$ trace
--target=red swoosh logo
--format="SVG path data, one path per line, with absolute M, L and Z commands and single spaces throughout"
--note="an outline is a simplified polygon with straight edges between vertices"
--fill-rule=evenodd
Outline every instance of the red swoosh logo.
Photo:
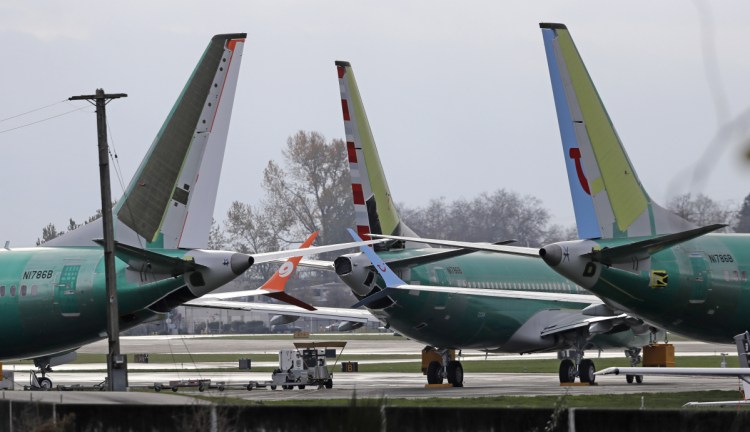
M 571 148 L 569 152 L 569 156 L 574 160 L 577 174 L 579 182 L 584 191 L 589 195 L 591 195 L 589 187 L 588 182 L 583 171 L 581 160 L 581 154 L 579 148 Z

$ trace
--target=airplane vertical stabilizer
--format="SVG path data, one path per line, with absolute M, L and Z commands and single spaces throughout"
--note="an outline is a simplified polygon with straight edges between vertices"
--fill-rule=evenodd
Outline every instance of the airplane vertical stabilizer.
M 566 26 L 562 24 L 541 23 L 542 29 L 568 176 L 580 238 L 614 238 L 669 234 L 696 228 L 693 224 L 670 212 L 651 200 L 642 185 L 624 149 L 617 133 L 582 60 Z
M 359 236 L 365 238 L 369 233 L 413 236 L 417 236 L 400 219 L 392 199 L 374 140 L 351 66 L 348 62 L 337 61 L 336 65 L 338 74 L 346 138 L 347 152 L 350 168 L 355 216 Z
M 113 211 L 116 216 L 115 234 L 119 242 L 142 247 L 195 249 L 207 246 L 240 64 L 246 33 L 217 35 L 213 37 L 156 137 L 135 175 Z M 91 240 L 102 236 L 101 224 L 96 221 L 49 242 L 48 246 L 92 245 Z

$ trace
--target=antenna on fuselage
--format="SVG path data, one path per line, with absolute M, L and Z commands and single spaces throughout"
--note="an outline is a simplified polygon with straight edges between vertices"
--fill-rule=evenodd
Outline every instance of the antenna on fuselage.
M 4 247 L 4 249 L 9 250 L 10 250 L 9 244 L 10 246 L 10 241 L 8 241 L 6 240 Z

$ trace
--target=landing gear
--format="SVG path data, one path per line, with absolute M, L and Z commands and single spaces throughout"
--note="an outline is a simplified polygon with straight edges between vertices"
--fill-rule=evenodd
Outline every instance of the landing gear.
M 428 384 L 442 384 L 445 378 L 454 387 L 463 387 L 464 374 L 462 365 L 460 361 L 455 360 L 455 351 L 451 349 L 440 349 L 428 346 L 422 350 L 422 356 L 423 372 L 427 377 Z
M 450 384 L 453 384 L 454 387 L 463 387 L 463 369 L 461 363 L 458 361 L 449 361 L 447 368 L 447 379 Z
M 428 384 L 442 384 L 443 382 L 442 369 L 442 365 L 437 361 L 431 361 L 428 366 L 427 371 L 427 378 Z
M 642 359 L 640 355 L 642 348 L 634 347 L 625 350 L 625 354 L 630 361 L 630 367 L 637 367 L 641 363 Z M 632 384 L 634 380 L 638 384 L 642 384 L 643 380 L 643 375 L 626 375 L 626 381 L 628 384 Z M 652 331 L 652 338 L 656 338 L 654 337 Z
M 46 377 L 43 377 L 39 379 L 38 378 L 39 388 L 43 390 L 48 390 L 52 389 L 52 383 L 51 379 Z
M 593 361 L 589 359 L 582 359 L 578 369 L 580 382 L 585 383 L 593 384 L 595 381 L 595 367 Z
M 559 369 L 559 379 L 561 384 L 567 383 L 571 383 L 575 381 L 576 374 L 576 370 L 575 365 L 572 360 L 568 359 L 564 359 L 561 363 Z
M 30 380 L 29 386 L 25 386 L 24 389 L 36 390 L 40 390 L 44 391 L 51 390 L 53 386 L 52 380 L 44 375 L 49 372 L 53 371 L 48 367 L 45 368 L 40 368 L 39 372 L 41 375 L 41 377 L 38 376 L 36 371 L 30 371 Z
M 596 368 L 592 360 L 583 358 L 585 349 L 587 345 L 588 334 L 580 331 L 575 334 L 575 339 L 567 341 L 574 347 L 558 354 L 558 358 L 562 359 L 559 369 L 559 379 L 561 384 L 570 384 L 574 382 L 577 376 L 582 384 L 594 384 Z

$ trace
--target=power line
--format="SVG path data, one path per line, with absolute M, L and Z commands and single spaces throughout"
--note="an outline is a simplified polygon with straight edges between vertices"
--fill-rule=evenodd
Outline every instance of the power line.
M 43 122 L 53 119 L 85 109 L 90 107 L 86 106 L 78 108 L 56 115 L 52 116 L 39 120 L 4 130 L 0 130 L 0 134 L 30 126 Z
M 31 113 L 39 111 L 43 109 L 51 107 L 68 101 L 67 99 L 60 101 L 47 105 L 38 108 L 6 118 L 0 119 L 0 123 L 9 120 L 23 116 Z

